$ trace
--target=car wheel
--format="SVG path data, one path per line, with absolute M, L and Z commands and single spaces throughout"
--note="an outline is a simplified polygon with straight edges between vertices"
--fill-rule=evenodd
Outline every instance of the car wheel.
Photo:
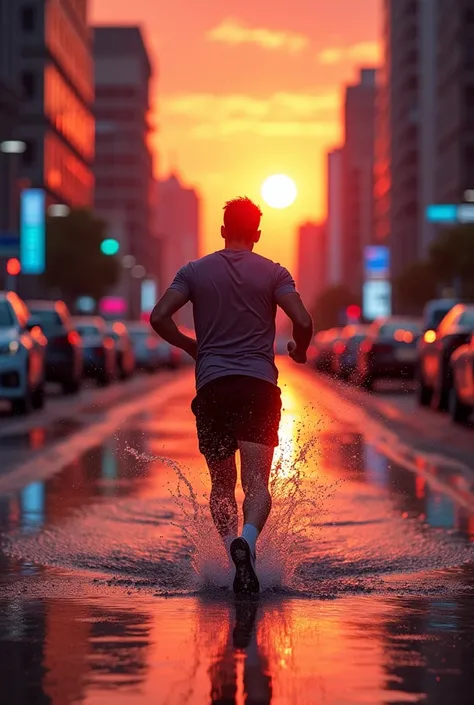
M 32 409 L 32 403 L 31 394 L 29 390 L 24 397 L 12 400 L 12 409 L 13 415 L 18 416 L 23 416 L 29 414 Z
M 460 400 L 455 387 L 452 387 L 450 391 L 449 400 L 449 411 L 453 422 L 461 424 L 465 424 L 468 420 L 471 413 L 471 407 L 467 406 Z
M 417 387 L 417 400 L 419 405 L 426 407 L 431 405 L 433 394 L 433 390 L 425 385 L 424 385 L 422 381 L 419 381 Z
M 80 388 L 80 384 L 78 380 L 74 379 L 73 380 L 69 380 L 62 385 L 64 395 L 72 395 L 77 394 Z
M 34 410 L 40 410 L 44 408 L 45 402 L 45 391 L 44 386 L 42 383 L 33 393 L 31 397 L 31 403 Z
M 449 407 L 450 389 L 444 386 L 434 392 L 432 400 L 432 408 L 437 411 L 443 412 L 447 411 Z

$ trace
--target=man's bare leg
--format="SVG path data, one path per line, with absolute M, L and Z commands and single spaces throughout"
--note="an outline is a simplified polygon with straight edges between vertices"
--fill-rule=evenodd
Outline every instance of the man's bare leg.
M 237 535 L 238 525 L 238 520 L 237 505 L 235 495 L 235 491 L 237 476 L 235 454 L 230 457 L 221 461 L 207 461 L 211 478 L 212 487 L 210 497 L 210 508 L 212 517 L 217 530 L 221 537 L 228 552 L 230 544 Z
M 260 534 L 268 518 L 271 508 L 272 501 L 268 486 L 274 452 L 274 448 L 255 443 L 246 442 L 239 442 L 241 461 L 241 479 L 245 497 L 243 506 L 244 520 L 244 525 L 253 525 Z
M 231 556 L 236 568 L 234 583 L 234 592 L 239 593 L 245 593 L 250 594 L 259 592 L 260 587 L 255 567 L 255 552 L 257 539 L 266 522 L 271 509 L 271 497 L 268 487 L 274 448 L 250 442 L 238 442 L 241 456 L 241 474 L 242 484 L 245 496 L 244 505 L 244 524 L 241 536 L 235 539 L 231 545 Z

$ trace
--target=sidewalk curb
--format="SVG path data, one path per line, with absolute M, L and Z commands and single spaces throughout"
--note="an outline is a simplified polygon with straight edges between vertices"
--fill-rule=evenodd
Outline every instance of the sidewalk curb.
M 159 408 L 170 400 L 176 392 L 176 388 L 183 384 L 183 376 L 168 380 L 162 385 L 128 402 L 124 401 L 118 402 L 116 407 L 108 411 L 104 420 L 98 422 L 94 421 L 77 431 L 47 450 L 40 452 L 30 459 L 0 477 L 0 495 L 12 494 L 31 482 L 45 480 L 56 473 L 82 453 L 99 444 L 120 429 L 121 424 L 141 412 L 147 407 Z

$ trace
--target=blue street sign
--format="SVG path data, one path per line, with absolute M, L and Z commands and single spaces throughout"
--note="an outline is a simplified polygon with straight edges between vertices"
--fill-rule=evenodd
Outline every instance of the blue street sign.
M 431 204 L 426 209 L 426 218 L 429 222 L 436 223 L 456 223 L 458 219 L 458 209 L 457 205 L 451 204 Z
M 388 247 L 375 245 L 365 247 L 364 253 L 365 273 L 365 280 L 379 280 L 388 279 L 390 275 L 390 251 Z
M 43 189 L 24 189 L 21 194 L 20 231 L 20 258 L 23 274 L 38 275 L 43 273 L 45 269 L 45 232 L 46 228 L 45 205 L 45 193 Z

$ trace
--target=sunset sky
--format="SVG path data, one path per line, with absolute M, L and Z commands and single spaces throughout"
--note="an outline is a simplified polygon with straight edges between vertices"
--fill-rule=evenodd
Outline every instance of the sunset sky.
M 219 230 L 224 200 L 244 194 L 257 200 L 263 208 L 261 253 L 292 267 L 294 235 L 299 221 L 324 217 L 326 192 L 325 173 L 325 152 L 341 140 L 341 112 L 343 84 L 355 80 L 359 65 L 374 65 L 377 61 L 381 0 L 332 0 L 318 3 L 304 0 L 192 0 L 91 0 L 91 20 L 95 23 L 138 24 L 142 26 L 155 69 L 152 92 L 156 173 L 162 175 L 175 165 L 189 184 L 196 186 L 203 198 L 203 252 L 220 247 Z M 286 173 L 296 181 L 300 194 L 294 205 L 285 211 L 275 211 L 264 205 L 260 196 L 260 184 L 271 173 Z

